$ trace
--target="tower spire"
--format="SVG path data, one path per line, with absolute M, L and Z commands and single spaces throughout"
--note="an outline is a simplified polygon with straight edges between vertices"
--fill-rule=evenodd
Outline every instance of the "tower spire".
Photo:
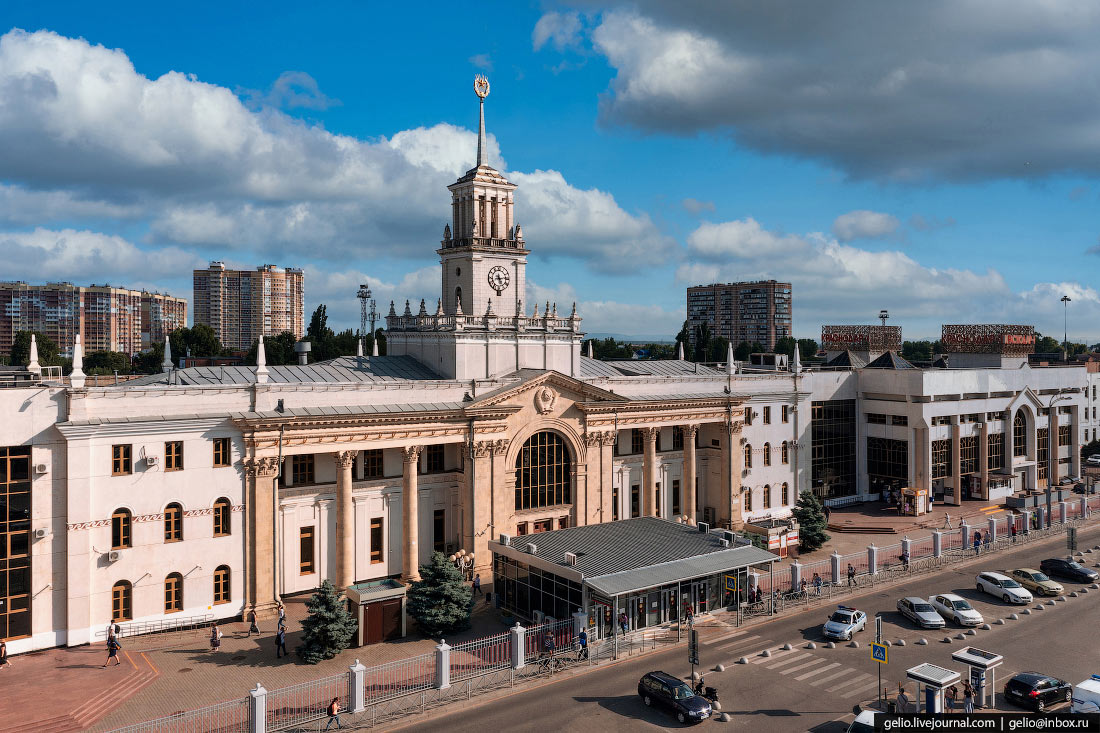
M 476 75 L 474 85 L 475 94 L 479 97 L 479 127 L 477 157 L 477 166 L 488 165 L 487 158 L 487 151 L 485 127 L 484 106 L 484 100 L 489 94 L 490 86 L 487 78 L 483 75 Z

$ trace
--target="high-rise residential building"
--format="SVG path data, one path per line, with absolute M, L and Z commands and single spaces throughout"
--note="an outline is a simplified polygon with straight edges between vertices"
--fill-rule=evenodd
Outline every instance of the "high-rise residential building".
M 252 270 L 232 270 L 225 267 L 224 263 L 215 261 L 206 269 L 194 271 L 194 322 L 209 325 L 216 332 L 224 348 L 246 350 L 261 336 L 271 336 L 290 330 L 298 338 L 304 336 L 304 272 L 300 269 L 264 265 Z
M 76 334 L 81 333 L 85 355 L 98 351 L 113 351 L 134 355 L 154 342 L 162 341 L 166 333 L 186 325 L 187 300 L 164 294 L 105 285 L 78 286 L 68 283 L 29 284 L 24 282 L 0 282 L 0 352 L 9 352 L 17 331 L 33 330 L 43 334 L 54 342 L 63 356 L 71 357 Z
M 687 320 L 693 347 L 696 327 L 707 324 L 713 336 L 725 338 L 736 346 L 742 342 L 761 344 L 767 350 L 774 350 L 777 339 L 792 336 L 792 287 L 790 282 L 762 281 L 704 285 L 689 287 L 687 291 Z

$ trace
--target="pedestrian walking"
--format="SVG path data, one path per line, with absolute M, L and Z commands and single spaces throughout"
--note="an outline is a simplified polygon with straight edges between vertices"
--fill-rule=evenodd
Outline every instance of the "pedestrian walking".
M 480 574 L 475 574 L 473 581 L 473 593 L 476 595 L 482 595 L 481 587 L 481 583 Z
M 693 628 L 694 622 L 694 613 L 693 608 L 690 603 L 686 605 L 685 612 L 685 619 L 689 627 L 689 628 Z
M 951 529 L 951 517 L 949 512 L 945 512 L 945 518 L 944 522 L 943 529 Z
M 219 651 L 221 643 L 222 633 L 216 624 L 211 628 L 210 643 L 211 651 Z
M 855 586 L 855 569 L 850 562 L 847 566 L 847 574 L 848 586 Z
M 254 608 L 248 612 L 247 619 L 250 624 L 246 638 L 251 636 L 254 633 L 259 634 L 259 630 L 256 622 L 257 618 Z
M 116 625 L 113 621 L 107 625 L 106 630 L 106 638 L 109 639 L 116 635 L 115 631 Z
M 1010 531 L 1012 542 L 1015 543 L 1017 542 L 1017 534 L 1018 530 L 1014 518 L 1010 525 Z
M 989 530 L 985 530 L 983 536 L 983 544 L 988 551 L 991 545 L 991 534 Z
M 548 630 L 545 635 L 543 644 L 546 655 L 550 658 L 554 657 L 555 645 L 553 634 Z
M 285 629 L 281 626 L 277 631 L 275 639 L 276 641 L 277 659 L 288 654 L 286 649 L 285 640 Z
M 117 667 L 122 663 L 118 655 L 121 646 L 113 634 L 107 641 L 108 658 L 102 667 L 107 667 L 112 658 L 115 660 Z
M 285 628 L 286 626 L 286 611 L 283 605 L 280 600 L 277 605 L 278 617 L 278 626 Z
M 807 581 L 803 578 L 800 583 L 800 591 L 802 596 L 807 596 Z
M 628 628 L 628 620 L 625 612 L 619 614 L 618 622 L 622 633 L 626 635 Z
M 896 700 L 896 713 L 904 713 L 908 712 L 909 700 L 904 688 L 899 688 Z
M 975 554 L 976 555 L 980 554 L 981 544 L 981 540 L 982 540 L 980 531 L 975 531 L 973 537 L 973 546 Z
M 813 576 L 813 582 L 815 589 L 816 595 L 820 596 L 822 588 L 822 579 L 820 575 L 815 572 Z
M 970 714 L 974 713 L 974 689 L 968 681 L 963 681 L 963 698 L 964 712 Z
M 6 643 L 2 640 L 0 640 L 0 671 L 1 671 L 11 664 L 8 658 Z
M 956 685 L 952 685 L 945 691 L 945 696 L 949 713 L 953 713 L 955 711 L 958 695 L 958 690 Z
M 907 571 L 910 565 L 910 557 L 908 551 L 902 551 L 901 559 Z
M 578 643 L 579 647 L 578 654 L 578 659 L 583 659 L 587 660 L 589 658 L 588 641 L 588 636 L 586 630 L 582 629 L 578 637 Z
M 329 718 L 324 730 L 328 730 L 335 721 L 337 728 L 342 728 L 339 716 L 341 710 L 338 702 L 338 698 L 333 698 L 327 709 L 327 713 Z

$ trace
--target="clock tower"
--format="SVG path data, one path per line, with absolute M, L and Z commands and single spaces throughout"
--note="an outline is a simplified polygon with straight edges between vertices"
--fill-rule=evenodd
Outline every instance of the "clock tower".
M 475 78 L 474 89 L 479 99 L 480 115 L 476 165 L 448 187 L 452 195 L 452 220 L 444 230 L 444 237 L 438 250 L 441 264 L 443 307 L 445 314 L 484 315 L 491 307 L 493 315 L 509 317 L 522 315 L 525 284 L 526 250 L 521 228 L 514 221 L 513 196 L 516 186 L 488 164 L 485 128 L 484 103 L 489 93 L 489 82 L 483 75 Z

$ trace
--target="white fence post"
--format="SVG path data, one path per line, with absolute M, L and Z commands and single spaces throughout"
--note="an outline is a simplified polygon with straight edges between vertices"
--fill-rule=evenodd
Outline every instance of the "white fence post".
M 266 729 L 266 700 L 267 690 L 258 682 L 255 689 L 249 692 L 249 733 L 265 733 Z
M 871 576 L 877 574 L 878 564 L 878 548 L 873 544 L 868 546 L 867 550 L 868 556 L 868 571 Z
M 1023 510 L 1022 514 L 1023 516 L 1023 528 L 1024 534 L 1029 534 L 1031 530 L 1032 520 L 1032 516 L 1033 512 L 1030 510 Z
M 990 540 L 991 544 L 997 542 L 997 519 L 991 516 L 988 521 L 989 527 Z
M 574 637 L 579 636 L 580 632 L 587 629 L 588 625 L 588 614 L 580 610 L 572 614 L 573 620 L 573 633 Z
M 1047 519 L 1045 506 L 1036 506 L 1036 515 L 1038 519 L 1038 529 L 1045 529 L 1047 526 Z
M 1061 525 L 1067 523 L 1067 505 L 1064 501 L 1059 503 L 1059 516 Z
M 441 639 L 441 643 L 436 648 L 436 662 L 435 689 L 446 689 L 450 687 L 450 654 L 451 648 L 445 641 Z
M 791 563 L 790 569 L 791 589 L 794 592 L 801 591 L 802 565 L 796 560 Z
M 961 525 L 960 530 L 959 530 L 962 536 L 961 548 L 964 552 L 972 547 L 972 541 L 971 537 L 972 527 L 964 521 Z
M 841 575 L 841 569 L 840 567 L 841 557 L 838 552 L 834 550 L 834 551 L 830 557 L 830 561 L 832 580 L 832 584 L 837 585 L 840 583 Z
M 901 553 L 903 558 L 907 558 L 910 562 L 912 559 L 912 555 L 911 550 L 912 540 L 908 536 L 904 536 L 901 543 L 902 549 Z
M 750 570 L 748 573 L 748 586 L 750 590 L 754 590 L 759 588 L 759 573 L 754 572 Z
M 356 713 L 362 712 L 365 708 L 365 666 L 361 664 L 359 659 L 356 659 L 354 664 L 349 667 L 349 686 L 348 703 L 347 705 L 349 712 Z
M 932 532 L 933 542 L 933 557 L 938 558 L 942 556 L 942 550 L 943 532 L 937 531 Z
M 1088 508 L 1087 495 L 1083 495 L 1080 500 L 1081 504 L 1080 511 L 1080 518 L 1085 518 L 1088 514 Z
M 525 667 L 525 635 L 526 629 L 517 622 L 511 629 L 511 665 L 513 669 L 520 669 Z

